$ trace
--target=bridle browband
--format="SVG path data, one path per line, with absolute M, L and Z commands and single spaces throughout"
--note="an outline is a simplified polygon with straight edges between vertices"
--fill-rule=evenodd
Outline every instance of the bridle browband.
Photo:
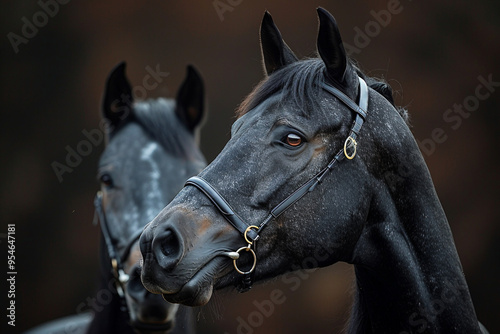
M 337 88 L 323 83 L 322 88 L 335 97 L 355 113 L 356 117 L 343 147 L 328 164 L 328 165 L 271 210 L 268 216 L 258 225 L 249 225 L 234 211 L 225 199 L 221 196 L 217 190 L 201 177 L 192 177 L 186 181 L 185 186 L 193 186 L 197 188 L 207 196 L 226 220 L 237 230 L 241 233 L 248 245 L 240 248 L 235 252 L 224 253 L 233 259 L 233 263 L 236 270 L 243 275 L 243 280 L 237 287 L 240 292 L 244 292 L 250 289 L 252 284 L 251 275 L 255 268 L 257 260 L 254 249 L 255 243 L 259 238 L 259 234 L 266 225 L 272 220 L 277 218 L 296 202 L 308 193 L 313 191 L 333 167 L 337 163 L 341 162 L 345 158 L 350 160 L 355 157 L 357 148 L 357 138 L 367 115 L 368 103 L 368 88 L 363 78 L 359 78 L 359 105 Z M 241 271 L 237 264 L 237 260 L 241 251 L 244 250 L 251 253 L 253 257 L 253 265 L 248 271 Z

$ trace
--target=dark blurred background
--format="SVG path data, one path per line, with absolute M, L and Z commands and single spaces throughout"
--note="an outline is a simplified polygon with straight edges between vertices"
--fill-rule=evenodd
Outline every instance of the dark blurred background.
M 227 0 L 185 1 L 31 1 L 2 1 L 1 8 L 1 131 L 2 149 L 0 169 L 2 276 L 7 273 L 6 224 L 16 224 L 16 327 L 1 332 L 18 332 L 48 320 L 76 313 L 80 304 L 96 294 L 98 271 L 98 228 L 92 225 L 94 195 L 99 186 L 95 178 L 97 159 L 104 146 L 94 147 L 92 152 L 60 182 L 51 165 L 55 160 L 64 164 L 67 146 L 74 148 L 85 138 L 82 131 L 97 128 L 100 120 L 99 109 L 105 78 L 114 65 L 125 59 L 132 86 L 141 85 L 148 66 L 170 73 L 157 89 L 147 92 L 147 97 L 174 96 L 185 74 L 185 65 L 192 63 L 199 69 L 206 81 L 210 112 L 201 136 L 202 150 L 210 162 L 228 140 L 235 107 L 263 76 L 258 35 L 261 18 L 265 10 L 269 10 L 288 44 L 300 56 L 314 56 L 317 27 L 316 6 L 324 6 L 336 17 L 351 54 L 368 74 L 384 78 L 394 87 L 397 103 L 410 109 L 413 134 L 419 141 L 450 223 L 479 319 L 494 333 L 500 333 L 500 179 L 499 175 L 500 33 L 500 2 L 483 0 L 426 2 L 406 0 L 354 1 Z M 254 303 L 268 299 L 272 289 L 282 289 L 286 298 L 252 333 L 336 333 L 342 329 L 349 313 L 353 275 L 351 266 L 339 264 L 310 274 L 295 291 L 279 280 L 255 287 L 250 293 L 240 295 L 233 291 L 218 293 L 210 304 L 199 309 L 199 328 L 202 333 L 237 333 L 240 321 L 256 323 Z M 470 111 L 451 121 L 446 111 L 461 104 Z M 58 11 L 43 15 L 45 2 L 58 3 Z M 2 308 L 5 312 L 6 290 L 2 289 Z M 389 18 L 380 14 L 389 9 L 393 11 Z M 483 81 L 493 81 L 488 91 Z M 36 30 L 22 27 L 34 23 Z M 2 327 L 7 318 L 2 314 Z

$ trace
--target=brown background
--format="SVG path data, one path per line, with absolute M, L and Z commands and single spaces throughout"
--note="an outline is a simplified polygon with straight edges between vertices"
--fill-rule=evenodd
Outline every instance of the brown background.
M 17 331 L 60 316 L 74 314 L 79 304 L 96 294 L 98 229 L 91 224 L 93 214 L 92 199 L 98 187 L 95 177 L 97 160 L 103 146 L 96 147 L 72 173 L 65 174 L 61 184 L 50 167 L 53 161 L 64 163 L 67 145 L 73 148 L 84 138 L 81 130 L 98 128 L 100 102 L 105 78 L 112 67 L 122 60 L 128 61 L 128 73 L 133 86 L 141 85 L 148 65 L 171 73 L 148 97 L 173 96 L 184 77 L 186 64 L 194 63 L 204 76 L 208 90 L 210 114 L 202 133 L 202 149 L 210 162 L 228 139 L 234 108 L 262 77 L 258 32 L 263 10 L 270 10 L 288 44 L 301 56 L 314 55 L 317 26 L 315 7 L 323 6 L 333 13 L 339 23 L 345 42 L 354 46 L 358 29 L 364 31 L 367 24 L 376 22 L 370 12 L 386 9 L 390 1 L 296 1 L 220 0 L 235 5 L 220 18 L 212 1 L 73 1 L 59 6 L 59 10 L 16 54 L 6 35 L 10 32 L 21 35 L 24 17 L 31 22 L 42 9 L 36 1 L 2 1 L 0 51 L 2 119 L 1 124 L 2 153 L 1 176 L 1 273 L 6 273 L 6 224 L 16 223 L 16 281 Z M 500 308 L 499 143 L 500 86 L 455 130 L 443 118 L 444 111 L 474 95 L 480 76 L 500 82 L 499 60 L 500 4 L 494 1 L 446 1 L 432 2 L 401 0 L 402 9 L 354 56 L 369 74 L 385 77 L 397 91 L 397 102 L 409 108 L 415 137 L 421 141 L 430 137 L 434 129 L 441 128 L 447 137 L 426 159 L 452 228 L 479 319 L 494 333 L 500 331 Z M 347 318 L 350 300 L 352 272 L 349 265 L 341 264 L 313 273 L 294 291 L 279 279 L 241 295 L 231 291 L 218 294 L 213 302 L 200 309 L 200 333 L 237 333 L 238 317 L 248 320 L 256 309 L 253 303 L 268 299 L 272 289 L 280 289 L 286 299 L 253 332 L 258 333 L 339 332 Z M 1 292 L 2 308 L 5 311 L 6 292 Z M 2 311 L 2 327 L 7 322 Z

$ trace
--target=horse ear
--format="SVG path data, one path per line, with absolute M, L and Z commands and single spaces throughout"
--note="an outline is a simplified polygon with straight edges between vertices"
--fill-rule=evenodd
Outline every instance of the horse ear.
M 189 65 L 187 68 L 187 74 L 185 79 L 178 92 L 176 100 L 176 114 L 182 122 L 192 132 L 194 132 L 197 126 L 201 123 L 204 114 L 205 92 L 203 80 L 197 70 L 193 66 Z
M 344 82 L 348 61 L 339 30 L 336 22 L 333 16 L 326 10 L 321 7 L 317 9 L 319 20 L 319 28 L 317 44 L 318 52 L 326 66 L 327 73 L 330 79 L 338 83 L 342 83 Z
M 111 71 L 107 79 L 103 102 L 103 106 L 102 110 L 104 119 L 105 117 L 113 127 L 124 121 L 131 115 L 131 111 L 133 100 L 131 86 L 125 74 L 126 62 L 121 62 Z
M 280 32 L 274 23 L 270 13 L 266 11 L 263 18 L 260 31 L 260 36 L 261 46 L 264 68 L 267 74 L 268 75 L 288 64 L 292 63 L 298 60 L 293 52 L 283 40 Z

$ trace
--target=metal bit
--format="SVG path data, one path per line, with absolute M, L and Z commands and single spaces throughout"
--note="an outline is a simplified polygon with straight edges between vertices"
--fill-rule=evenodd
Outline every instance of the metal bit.
M 222 255 L 226 256 L 234 260 L 237 260 L 239 257 L 239 253 L 237 252 L 225 252 L 220 255 Z

